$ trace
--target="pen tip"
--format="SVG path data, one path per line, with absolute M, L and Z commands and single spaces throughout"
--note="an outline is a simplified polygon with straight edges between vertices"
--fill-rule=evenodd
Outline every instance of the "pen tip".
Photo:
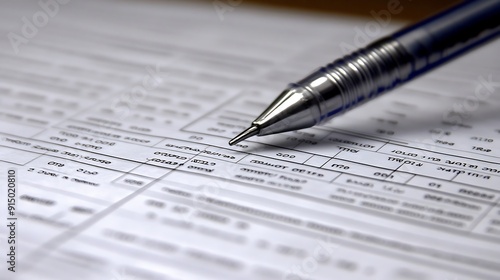
M 233 146 L 234 145 L 248 138 L 256 135 L 259 133 L 259 129 L 257 126 L 253 125 L 252 126 L 248 128 L 229 141 L 229 145 Z

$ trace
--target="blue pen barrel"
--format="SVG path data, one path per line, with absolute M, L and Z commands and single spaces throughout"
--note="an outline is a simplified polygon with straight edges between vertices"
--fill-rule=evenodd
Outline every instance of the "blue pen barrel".
M 467 1 L 451 9 L 430 18 L 418 24 L 404 29 L 390 36 L 399 42 L 414 58 L 413 71 L 409 78 L 416 76 L 427 71 L 427 70 L 447 61 L 455 56 L 460 54 L 496 36 L 500 33 L 500 1 L 496 0 L 489 0 L 485 1 Z

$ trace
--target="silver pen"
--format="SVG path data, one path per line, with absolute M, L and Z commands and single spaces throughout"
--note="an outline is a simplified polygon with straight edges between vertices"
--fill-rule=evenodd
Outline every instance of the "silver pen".
M 261 136 L 306 128 L 316 125 L 374 98 L 387 91 L 454 58 L 470 49 L 496 37 L 500 32 L 500 0 L 481 0 L 479 1 L 467 1 L 421 22 L 376 41 L 368 46 L 333 62 L 323 67 L 296 83 L 290 84 L 266 110 L 252 122 L 251 126 L 228 142 L 231 146 L 252 136 Z

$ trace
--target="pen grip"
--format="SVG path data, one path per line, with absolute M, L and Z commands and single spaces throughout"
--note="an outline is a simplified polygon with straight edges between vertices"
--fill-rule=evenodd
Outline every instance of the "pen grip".
M 320 123 L 334 116 L 345 112 L 361 103 L 365 102 L 396 86 L 410 77 L 412 73 L 412 64 L 413 58 L 396 40 L 385 38 L 342 58 L 338 59 L 313 73 L 295 84 L 292 84 L 292 88 L 305 88 L 315 98 L 319 114 L 313 118 Z

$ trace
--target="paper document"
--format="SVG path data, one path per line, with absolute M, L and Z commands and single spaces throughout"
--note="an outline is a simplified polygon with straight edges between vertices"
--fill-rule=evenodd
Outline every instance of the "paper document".
M 403 26 L 393 22 L 381 22 L 381 18 L 365 19 L 260 9 L 240 1 L 38 1 L 3 2 L 0 12 L 0 220 L 0 279 L 44 280 L 89 279 L 118 280 L 237 279 L 440 280 L 500 279 L 500 70 L 499 41 L 492 42 L 396 90 L 317 127 L 265 137 L 255 137 L 231 147 L 226 142 L 247 127 L 288 84 L 295 81 L 368 39 L 373 40 Z

